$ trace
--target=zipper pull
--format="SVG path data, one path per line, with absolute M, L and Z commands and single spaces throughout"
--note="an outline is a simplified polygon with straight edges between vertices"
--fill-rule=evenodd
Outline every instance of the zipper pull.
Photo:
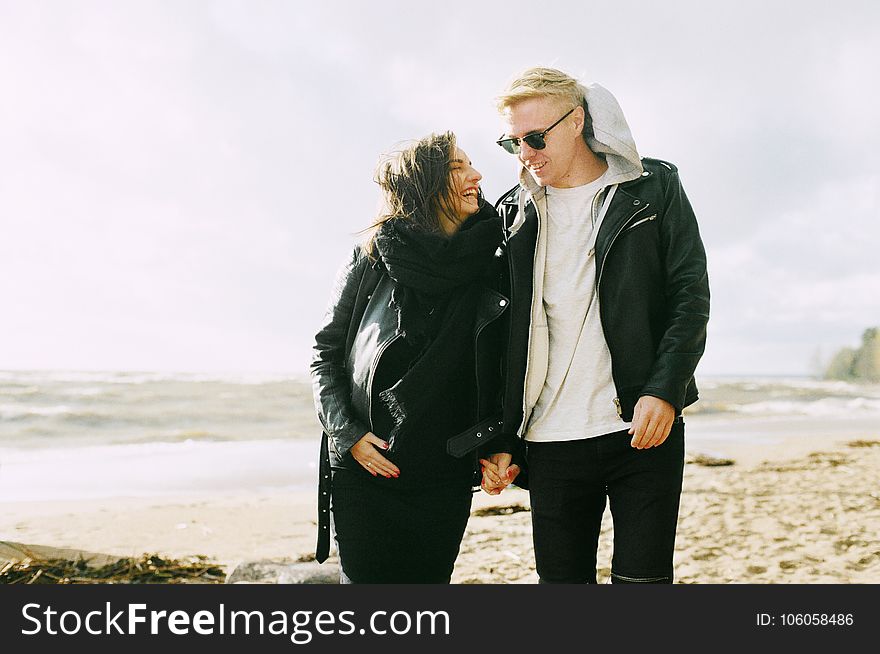
M 618 417 L 622 418 L 622 409 L 621 404 L 619 398 L 615 397 L 613 400 L 614 404 L 615 405 Z

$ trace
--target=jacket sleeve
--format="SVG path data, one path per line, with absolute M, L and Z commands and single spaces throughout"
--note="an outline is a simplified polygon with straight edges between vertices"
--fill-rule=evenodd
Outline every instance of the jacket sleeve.
M 325 431 L 332 439 L 337 451 L 341 457 L 362 437 L 369 431 L 369 427 L 355 416 L 351 404 L 350 377 L 346 368 L 346 343 L 354 305 L 368 259 L 356 248 L 349 260 L 338 271 L 328 307 L 321 327 L 317 334 L 310 369 L 314 399 L 319 419 Z
M 659 342 L 655 360 L 641 394 L 658 397 L 672 404 L 678 413 L 682 410 L 688 385 L 705 348 L 707 322 L 709 317 L 709 289 L 705 249 L 701 240 L 695 215 L 682 186 L 677 171 L 669 173 L 665 190 L 665 205 L 661 228 L 661 242 L 665 264 L 665 280 L 667 315 L 666 328 Z

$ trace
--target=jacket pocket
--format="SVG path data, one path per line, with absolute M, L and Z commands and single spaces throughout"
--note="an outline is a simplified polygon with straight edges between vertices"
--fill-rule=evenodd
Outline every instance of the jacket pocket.
M 657 219 L 657 214 L 654 214 L 636 221 L 631 225 L 624 230 L 624 234 L 634 229 L 647 224 Z

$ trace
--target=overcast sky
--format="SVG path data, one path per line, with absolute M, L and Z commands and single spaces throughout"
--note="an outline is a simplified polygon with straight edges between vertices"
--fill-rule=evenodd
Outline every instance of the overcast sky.
M 502 130 L 491 101 L 515 72 L 531 65 L 552 65 L 611 89 L 624 109 L 641 154 L 674 161 L 696 210 L 709 256 L 713 308 L 702 374 L 807 374 L 818 353 L 826 359 L 839 346 L 856 344 L 864 328 L 880 324 L 880 94 L 878 90 L 880 4 L 873 2 L 430 2 L 160 1 L 125 2 L 0 0 L 0 368 L 305 372 L 335 270 L 373 214 L 379 197 L 371 176 L 379 154 L 402 140 L 452 128 L 483 177 L 484 192 L 491 200 L 515 183 L 516 161 L 493 143 Z

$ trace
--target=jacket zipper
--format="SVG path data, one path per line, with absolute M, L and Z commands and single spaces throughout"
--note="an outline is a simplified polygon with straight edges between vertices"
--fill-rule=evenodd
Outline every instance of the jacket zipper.
M 651 221 L 657 218 L 657 214 L 653 215 L 638 221 L 629 226 L 625 231 L 629 231 L 641 224 L 646 222 Z
M 640 213 L 649 207 L 651 204 L 646 204 L 634 213 L 625 221 L 623 225 L 615 234 L 606 250 L 605 256 L 603 259 L 597 280 L 596 286 L 598 291 L 600 284 L 606 261 L 613 245 L 619 236 L 626 228 L 630 221 L 631 221 Z
M 615 234 L 606 250 L 597 279 L 596 286 L 597 297 L 599 294 L 599 289 L 604 268 L 613 245 L 620 234 L 627 229 L 627 225 L 640 213 L 651 205 L 648 203 L 629 217 Z M 622 407 L 619 397 L 615 397 L 613 400 L 618 417 L 622 419 Z M 644 219 L 628 226 L 631 228 L 640 223 L 656 218 L 656 215 Z M 601 301 L 600 303 L 600 327 L 601 325 Z M 607 344 L 607 338 L 604 337 L 604 327 L 603 329 L 603 336 Z M 612 381 L 616 384 L 612 376 Z
M 510 239 L 507 227 L 505 224 L 504 238 L 506 247 L 505 254 L 508 260 L 509 278 L 509 284 L 507 289 L 510 295 L 509 299 L 511 307 L 515 306 L 514 303 L 514 269 L 513 258 L 510 251 Z M 510 347 L 513 329 L 513 319 L 508 320 L 508 336 L 505 357 L 507 364 L 504 368 L 504 391 L 503 398 L 504 404 L 509 396 L 510 364 Z M 503 409 L 502 414 L 502 422 L 504 419 L 504 415 L 505 411 Z M 525 206 L 523 210 L 525 213 Z
M 395 334 L 392 338 L 382 345 L 374 360 L 373 366 L 371 368 L 367 388 L 367 405 L 369 409 L 369 415 L 371 431 L 374 429 L 373 413 L 372 390 L 373 386 L 374 376 L 379 364 L 380 359 L 385 350 L 392 344 L 401 337 L 401 334 Z
M 502 306 L 502 311 L 488 320 L 484 321 L 477 329 L 474 336 L 474 360 L 475 370 L 477 406 L 475 419 L 479 420 L 481 391 L 480 387 L 479 368 L 478 343 L 479 337 L 484 328 L 500 317 L 509 302 L 505 300 Z

